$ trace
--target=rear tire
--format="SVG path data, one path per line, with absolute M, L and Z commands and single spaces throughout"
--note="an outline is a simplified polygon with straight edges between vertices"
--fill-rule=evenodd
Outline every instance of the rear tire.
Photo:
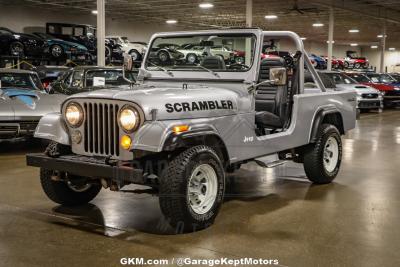
M 56 59 L 59 59 L 63 57 L 64 53 L 64 52 L 63 48 L 59 45 L 52 45 L 50 48 L 50 52 L 52 57 Z
M 56 181 L 52 180 L 53 171 L 41 168 L 40 171 L 40 177 L 41 185 L 47 197 L 56 203 L 67 206 L 73 206 L 82 205 L 87 203 L 94 199 L 101 190 L 101 184 L 83 184 L 79 185 L 64 181 Z M 80 176 L 75 178 L 81 178 Z
M 133 61 L 140 61 L 141 59 L 141 54 L 136 50 L 134 49 L 129 51 L 129 55 L 131 56 Z
M 326 184 L 332 182 L 338 174 L 340 168 L 342 155 L 342 144 L 340 134 L 338 130 L 335 126 L 328 124 L 324 124 L 320 126 L 317 141 L 307 147 L 304 153 L 304 169 L 309 180 L 317 184 Z
M 160 207 L 167 220 L 175 229 L 176 233 L 187 232 L 192 232 L 206 228 L 212 224 L 218 213 L 223 201 L 225 185 L 225 176 L 222 163 L 216 152 L 209 147 L 200 145 L 188 149 L 182 152 L 169 162 L 160 180 Z
M 22 43 L 18 41 L 15 41 L 10 44 L 10 53 L 11 55 L 20 56 L 24 56 L 25 54 L 25 49 L 23 43 Z

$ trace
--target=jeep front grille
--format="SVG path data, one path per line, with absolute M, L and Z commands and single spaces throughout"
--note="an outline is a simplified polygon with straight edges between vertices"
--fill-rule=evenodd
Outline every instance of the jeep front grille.
M 85 152 L 99 155 L 114 156 L 119 156 L 120 153 L 119 148 L 119 128 L 117 120 L 117 115 L 120 107 L 116 104 L 106 103 L 92 103 L 84 102 L 83 104 L 85 116 L 84 127 L 84 148 Z

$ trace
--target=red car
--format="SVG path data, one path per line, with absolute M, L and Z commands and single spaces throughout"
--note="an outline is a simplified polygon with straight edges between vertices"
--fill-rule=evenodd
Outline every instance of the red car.
M 366 75 L 361 73 L 350 72 L 345 74 L 349 76 L 358 82 L 362 84 L 370 86 L 378 90 L 382 93 L 384 100 L 384 105 L 385 107 L 389 107 L 400 106 L 400 88 L 394 85 L 384 83 L 372 80 Z
M 333 56 L 332 59 L 332 68 L 337 69 L 344 69 L 344 59 L 340 59 Z M 328 62 L 328 57 L 326 56 L 320 56 L 323 58 Z
M 347 51 L 346 53 L 346 57 L 344 63 L 344 67 L 347 68 L 355 68 L 353 69 L 367 68 L 369 67 L 369 63 L 367 59 L 364 57 L 359 57 L 356 53 L 355 51 Z

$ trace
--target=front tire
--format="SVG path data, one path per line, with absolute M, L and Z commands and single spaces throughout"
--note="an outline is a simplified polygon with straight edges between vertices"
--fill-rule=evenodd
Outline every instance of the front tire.
M 63 57 L 64 53 L 64 52 L 63 48 L 59 45 L 54 45 L 50 47 L 50 52 L 53 58 L 58 59 Z
M 322 124 L 318 133 L 318 139 L 314 144 L 310 144 L 307 148 L 304 154 L 304 170 L 309 180 L 317 184 L 326 184 L 332 182 L 338 174 L 340 168 L 342 155 L 342 144 L 340 134 L 338 130 L 335 126 L 328 124 Z
M 182 152 L 169 162 L 160 180 L 160 207 L 164 215 L 169 222 L 175 229 L 176 233 L 183 232 L 191 232 L 206 228 L 212 224 L 218 213 L 223 201 L 225 185 L 225 176 L 222 163 L 216 152 L 208 146 L 199 145 L 188 149 Z
M 82 205 L 87 203 L 94 199 L 101 190 L 101 184 L 88 184 L 84 182 L 82 184 L 82 179 L 85 180 L 84 177 L 75 177 L 69 181 L 56 181 L 52 179 L 53 171 L 41 168 L 40 171 L 40 177 L 41 185 L 47 197 L 56 203 L 67 206 L 73 206 Z

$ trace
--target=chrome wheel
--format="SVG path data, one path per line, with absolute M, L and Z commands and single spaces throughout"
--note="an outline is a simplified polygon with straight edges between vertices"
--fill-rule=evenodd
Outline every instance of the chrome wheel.
M 139 56 L 138 52 L 134 51 L 131 51 L 130 54 L 133 61 L 137 61 L 139 57 Z
M 57 58 L 60 57 L 63 53 L 63 51 L 61 47 L 57 45 L 56 45 L 52 47 L 51 52 L 52 56 Z
M 23 44 L 19 43 L 20 42 L 15 42 L 10 45 L 10 50 L 12 55 L 23 55 L 24 53 L 24 49 Z
M 217 194 L 218 186 L 218 180 L 217 175 L 213 167 L 207 164 L 203 164 L 196 167 L 192 173 L 191 177 L 189 178 L 188 189 L 188 198 L 189 204 L 192 210 L 197 214 L 204 214 L 208 212 L 213 206 L 215 202 Z
M 195 63 L 197 59 L 195 55 L 191 54 L 189 55 L 188 55 L 187 59 L 188 63 L 193 64 Z
M 163 52 L 160 52 L 158 56 L 160 61 L 163 62 L 167 62 L 169 60 L 169 56 L 168 53 L 161 51 Z
M 333 137 L 329 137 L 325 145 L 323 153 L 323 160 L 324 168 L 329 172 L 333 172 L 335 169 L 338 163 L 339 157 L 339 145 L 337 140 Z

